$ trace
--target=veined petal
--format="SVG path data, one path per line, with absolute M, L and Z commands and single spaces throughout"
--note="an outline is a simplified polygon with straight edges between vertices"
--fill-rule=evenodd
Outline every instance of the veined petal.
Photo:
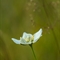
M 33 43 L 35 43 L 42 35 L 42 29 L 39 30 L 39 31 L 34 34 L 34 39 Z
M 21 41 L 14 38 L 12 38 L 13 42 L 17 44 L 20 44 L 21 42 Z

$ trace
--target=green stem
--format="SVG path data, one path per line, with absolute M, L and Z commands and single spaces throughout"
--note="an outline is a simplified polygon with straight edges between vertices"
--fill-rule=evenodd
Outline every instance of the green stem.
M 34 50 L 32 44 L 28 45 L 30 46 L 34 55 L 35 59 L 36 60 L 37 60 L 36 56 L 34 52 Z

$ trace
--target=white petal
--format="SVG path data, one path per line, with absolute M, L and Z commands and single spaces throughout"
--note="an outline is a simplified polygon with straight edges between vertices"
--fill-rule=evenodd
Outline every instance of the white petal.
M 39 30 L 39 31 L 34 34 L 34 39 L 33 43 L 35 43 L 42 35 L 42 29 Z
M 24 32 L 22 38 L 25 38 L 23 39 L 28 38 L 30 37 L 31 39 L 32 35 L 32 34 Z
M 14 38 L 12 38 L 13 42 L 17 43 L 15 44 L 20 44 L 21 43 L 20 40 L 18 40 Z
M 27 37 L 27 33 L 25 32 L 24 32 L 22 37 L 25 38 Z

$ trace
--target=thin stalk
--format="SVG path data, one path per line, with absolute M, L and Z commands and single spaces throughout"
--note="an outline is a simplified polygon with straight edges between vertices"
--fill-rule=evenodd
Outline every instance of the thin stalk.
M 29 45 L 31 47 L 33 54 L 35 58 L 35 60 L 37 60 L 34 50 L 32 45 L 33 44 Z

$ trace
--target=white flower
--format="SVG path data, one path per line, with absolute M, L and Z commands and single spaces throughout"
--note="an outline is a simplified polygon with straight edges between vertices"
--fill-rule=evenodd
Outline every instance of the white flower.
M 24 32 L 22 37 L 20 37 L 20 40 L 18 40 L 14 38 L 11 39 L 17 44 L 31 44 L 37 42 L 38 40 L 42 35 L 42 29 L 39 30 L 39 31 L 34 34 L 33 35 L 28 33 Z

